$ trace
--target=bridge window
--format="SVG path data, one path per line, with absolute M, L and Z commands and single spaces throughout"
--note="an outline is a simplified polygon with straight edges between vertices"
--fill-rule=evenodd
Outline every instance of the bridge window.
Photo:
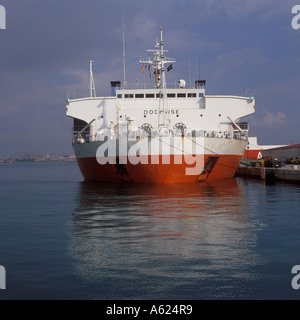
M 146 98 L 154 98 L 154 94 L 146 94 Z
M 169 98 L 175 98 L 176 96 L 176 94 L 174 93 L 168 93 L 167 96 Z

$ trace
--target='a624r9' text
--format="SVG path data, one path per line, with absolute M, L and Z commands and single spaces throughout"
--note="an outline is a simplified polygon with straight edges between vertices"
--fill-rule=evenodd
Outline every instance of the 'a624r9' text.
M 177 305 L 173 306 L 169 305 L 161 305 L 157 306 L 153 304 L 149 313 L 151 316 L 151 314 L 162 315 L 188 315 L 192 314 L 192 305 Z

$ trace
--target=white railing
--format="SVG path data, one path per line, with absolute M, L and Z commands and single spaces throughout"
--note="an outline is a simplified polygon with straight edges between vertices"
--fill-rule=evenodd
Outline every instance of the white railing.
M 172 137 L 186 137 L 191 138 L 195 137 L 218 138 L 228 139 L 245 140 L 247 139 L 247 133 L 235 133 L 227 131 L 222 132 L 220 131 L 193 130 L 170 130 L 166 128 L 160 131 L 156 130 L 151 130 L 151 132 L 148 132 L 142 129 L 132 130 L 122 132 L 122 130 L 117 134 L 115 134 L 110 131 L 104 130 L 96 134 L 95 139 L 97 141 L 103 141 L 107 136 L 110 139 L 121 139 L 136 140 L 142 138 L 156 138 L 169 136 Z
M 156 87 L 155 83 L 148 83 L 136 82 L 135 84 L 131 84 L 121 85 L 122 86 L 115 88 L 118 90 L 125 90 L 144 89 L 155 89 L 159 90 L 160 89 Z M 194 83 L 189 84 L 187 82 L 185 87 L 180 87 L 180 85 L 177 80 L 173 83 L 167 83 L 166 86 L 167 89 L 198 89 L 200 88 L 196 88 Z

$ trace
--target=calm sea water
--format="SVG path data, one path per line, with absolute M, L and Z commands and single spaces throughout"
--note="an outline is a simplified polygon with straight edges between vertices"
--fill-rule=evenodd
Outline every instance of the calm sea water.
M 76 163 L 32 164 L 0 164 L 0 264 L 6 268 L 6 290 L 0 290 L 0 299 L 98 299 L 102 300 L 139 299 L 143 300 L 162 299 L 188 300 L 213 299 L 300 299 L 300 290 L 294 290 L 290 284 L 294 276 L 291 272 L 293 265 L 300 265 L 300 186 L 292 184 L 265 185 L 262 181 L 239 178 L 206 184 L 161 186 L 141 185 L 84 184 Z

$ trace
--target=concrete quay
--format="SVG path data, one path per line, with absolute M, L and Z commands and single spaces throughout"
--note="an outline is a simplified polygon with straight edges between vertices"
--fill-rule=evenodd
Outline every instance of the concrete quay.
M 268 167 L 253 167 L 242 165 L 240 165 L 237 171 L 236 176 L 244 176 L 256 178 L 263 180 L 267 182 L 278 181 L 293 182 L 300 183 L 300 165 L 287 165 L 283 167 L 270 168 Z

